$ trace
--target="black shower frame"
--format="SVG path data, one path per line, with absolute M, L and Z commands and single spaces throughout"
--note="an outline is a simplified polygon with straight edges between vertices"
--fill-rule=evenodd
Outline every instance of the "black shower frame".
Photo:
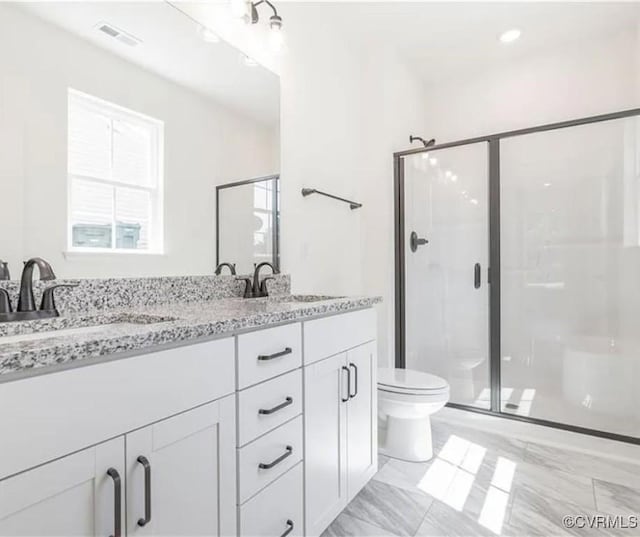
M 640 116 L 640 107 L 617 112 L 581 118 L 434 145 L 426 148 L 418 148 L 394 153 L 394 212 L 395 274 L 395 363 L 398 368 L 406 368 L 406 326 L 405 221 L 405 212 L 404 157 L 478 143 L 486 143 L 488 156 L 489 256 L 489 343 L 491 403 L 490 409 L 483 409 L 468 405 L 448 402 L 449 407 L 555 428 L 568 431 L 640 445 L 640 438 L 629 436 L 542 419 L 515 415 L 501 411 L 501 312 L 500 217 L 500 143 L 502 139 L 543 132 L 638 116 Z

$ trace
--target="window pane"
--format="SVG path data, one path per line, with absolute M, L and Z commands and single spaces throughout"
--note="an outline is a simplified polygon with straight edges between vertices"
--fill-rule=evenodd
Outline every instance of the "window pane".
M 112 238 L 113 192 L 113 187 L 88 180 L 74 179 L 72 183 L 71 208 L 72 242 L 73 247 L 96 248 L 111 248 Z
M 152 185 L 151 161 L 152 149 L 152 135 L 149 127 L 120 120 L 114 120 L 113 153 L 113 179 L 131 184 L 148 186 Z
M 107 179 L 110 177 L 111 161 L 111 123 L 108 117 L 84 106 L 74 101 L 74 97 L 70 95 L 69 108 L 68 141 L 69 145 L 68 154 L 68 167 L 71 174 Z
M 116 248 L 127 249 L 149 249 L 149 235 L 151 216 L 151 197 L 150 192 L 122 187 L 116 187 Z

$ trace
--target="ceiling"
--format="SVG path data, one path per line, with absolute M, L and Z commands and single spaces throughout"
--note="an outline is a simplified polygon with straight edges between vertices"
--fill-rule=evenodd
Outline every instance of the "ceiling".
M 199 25 L 186 15 L 167 2 L 74 2 L 52 1 L 48 2 L 21 2 L 16 5 L 131 62 L 212 99 L 246 116 L 266 124 L 276 124 L 279 120 L 279 76 L 261 66 L 246 66 L 242 52 L 223 41 L 216 43 L 206 43 L 199 34 Z M 134 47 L 123 44 L 97 30 L 96 25 L 104 21 L 140 39 L 142 43 Z
M 562 45 L 627 28 L 634 28 L 639 22 L 640 2 L 407 2 L 389 0 L 384 2 L 336 2 L 323 4 L 299 2 L 286 4 L 283 8 L 285 14 L 298 15 L 297 19 L 303 21 L 320 14 L 311 7 L 319 8 L 325 19 L 330 20 L 335 31 L 347 37 L 355 45 L 375 50 L 381 47 L 391 49 L 427 84 L 458 77 L 489 69 L 501 63 L 550 50 L 556 50 Z M 523 37 L 509 45 L 500 43 L 497 36 L 510 28 L 520 28 Z

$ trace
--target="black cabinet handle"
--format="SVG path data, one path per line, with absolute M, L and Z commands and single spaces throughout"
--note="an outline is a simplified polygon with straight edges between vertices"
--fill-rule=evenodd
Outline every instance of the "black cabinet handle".
M 258 413 L 262 415 L 269 415 L 274 413 L 292 404 L 294 402 L 293 401 L 292 397 L 286 397 L 285 402 L 282 403 L 276 406 L 269 409 L 259 409 Z
M 282 455 L 270 463 L 259 463 L 259 469 L 270 469 L 282 462 L 292 454 L 293 450 L 292 446 L 286 446 L 286 452 Z
M 410 247 L 412 252 L 416 252 L 419 246 L 427 245 L 429 241 L 427 239 L 418 237 L 417 233 L 414 230 L 410 235 Z
M 115 468 L 112 467 L 107 470 L 107 475 L 112 478 L 114 485 L 114 534 L 110 537 L 121 537 L 121 506 L 122 484 L 120 476 L 118 472 Z
M 266 361 L 278 358 L 292 353 L 292 349 L 290 347 L 286 347 L 284 350 L 273 354 L 267 355 L 260 355 L 256 358 L 260 361 Z
M 357 396 L 358 392 L 358 370 L 357 366 L 353 363 L 349 363 L 349 368 L 353 368 L 354 372 L 355 382 L 355 390 L 353 394 L 351 393 L 350 388 L 350 384 L 349 387 L 349 398 L 353 398 Z
M 481 285 L 481 267 L 480 263 L 476 263 L 474 266 L 474 287 L 475 289 L 479 289 Z
M 151 467 L 148 459 L 144 456 L 141 455 L 137 457 L 137 462 L 143 466 L 144 470 L 145 493 L 144 499 L 145 513 L 144 518 L 140 518 L 137 523 L 137 525 L 143 527 L 151 521 Z
M 341 369 L 347 372 L 347 397 L 345 398 L 343 397 L 341 398 L 342 402 L 348 402 L 350 398 L 351 377 L 351 369 L 343 365 Z
M 280 537 L 285 537 L 290 534 L 293 530 L 294 529 L 294 525 L 293 521 L 289 519 L 289 520 L 286 521 L 287 529 L 282 533 Z

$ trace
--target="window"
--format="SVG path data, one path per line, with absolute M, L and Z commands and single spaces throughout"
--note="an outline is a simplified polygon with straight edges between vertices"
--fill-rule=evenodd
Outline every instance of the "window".
M 71 251 L 97 251 L 161 253 L 163 248 L 162 225 L 163 204 L 162 191 L 163 135 L 164 126 L 162 122 L 71 89 L 68 94 L 68 133 L 69 235 L 68 244 Z

